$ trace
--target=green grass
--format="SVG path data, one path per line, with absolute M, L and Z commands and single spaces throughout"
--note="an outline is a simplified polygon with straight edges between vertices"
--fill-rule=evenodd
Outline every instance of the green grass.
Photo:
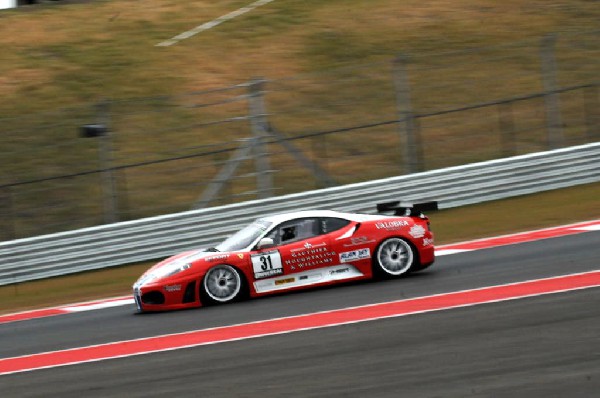
M 598 201 L 600 194 L 600 183 L 536 194 L 435 212 L 429 214 L 435 234 L 437 245 L 503 234 L 590 220 L 600 219 L 600 207 Z M 0 287 L 1 313 L 9 313 L 21 310 L 129 294 L 132 284 L 154 261 L 73 275 Z

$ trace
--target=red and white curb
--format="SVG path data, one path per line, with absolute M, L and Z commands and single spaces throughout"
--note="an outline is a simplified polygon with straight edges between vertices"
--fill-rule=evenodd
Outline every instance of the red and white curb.
M 248 323 L 158 336 L 69 349 L 8 358 L 0 359 L 0 375 L 4 375 L 29 371 L 133 356 L 247 339 L 316 329 L 443 310 L 511 300 L 590 288 L 600 286 L 600 271 L 582 273 L 454 292 L 416 298 L 307 314 Z
M 0 324 L 11 322 L 33 319 L 78 312 L 88 311 L 126 305 L 135 303 L 131 296 L 124 296 L 94 301 L 72 304 L 64 306 L 27 311 L 4 315 L 0 315 Z
M 500 246 L 527 242 L 545 239 L 592 231 L 600 231 L 600 220 L 584 222 L 532 231 L 481 239 L 436 247 L 436 256 L 450 255 Z M 71 313 L 89 311 L 126 305 L 134 305 L 134 299 L 130 296 L 126 296 L 61 306 L 4 315 L 0 315 L 0 324 L 18 321 Z
M 501 246 L 528 242 L 570 235 L 585 232 L 600 231 L 600 220 L 584 222 L 537 230 L 481 239 L 436 247 L 436 256 L 448 255 Z

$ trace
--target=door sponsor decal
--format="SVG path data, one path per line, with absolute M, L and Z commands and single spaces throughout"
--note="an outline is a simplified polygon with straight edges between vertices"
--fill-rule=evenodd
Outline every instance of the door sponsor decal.
M 329 248 L 325 242 L 318 244 L 313 244 L 307 243 L 300 247 L 296 248 L 290 250 L 291 257 L 285 260 L 285 264 L 290 267 L 290 270 L 294 271 L 298 269 L 302 269 L 308 267 L 312 267 L 325 265 L 329 265 L 334 262 L 335 257 L 337 253 Z
M 254 282 L 254 286 L 257 293 L 263 293 L 291 289 L 349 279 L 364 277 L 364 274 L 359 271 L 355 266 L 349 264 L 347 265 L 338 265 L 319 268 L 308 269 L 287 275 L 261 279 Z
M 359 249 L 346 252 L 343 252 L 339 254 L 339 258 L 341 263 L 345 263 L 355 261 L 362 259 L 370 258 L 371 257 L 369 248 L 362 248 L 364 249 Z
M 281 256 L 278 250 L 268 252 L 264 252 L 251 255 L 251 259 L 253 267 L 254 275 L 256 279 L 282 274 L 283 270 Z
M 279 285 L 287 284 L 295 282 L 295 278 L 291 277 L 293 278 L 287 278 L 275 280 L 274 283 L 276 286 Z
M 295 257 L 302 254 L 303 253 L 299 254 L 296 252 L 305 252 L 310 249 L 316 250 L 320 248 L 323 248 L 319 251 L 324 251 L 324 248 L 326 245 L 325 241 L 319 244 L 312 244 L 308 242 L 304 243 L 301 247 L 294 248 L 290 250 L 293 253 L 292 256 Z

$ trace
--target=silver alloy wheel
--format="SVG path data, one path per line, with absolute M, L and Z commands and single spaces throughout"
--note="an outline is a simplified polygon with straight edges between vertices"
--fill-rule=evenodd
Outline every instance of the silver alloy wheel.
M 413 251 L 410 245 L 405 240 L 398 238 L 389 238 L 380 245 L 377 251 L 376 260 L 381 270 L 390 275 L 397 276 L 405 273 L 409 270 L 413 263 L 414 257 Z
M 210 269 L 205 276 L 203 284 L 204 290 L 210 299 L 219 302 L 227 302 L 235 299 L 240 291 L 242 283 L 240 275 L 237 270 L 230 266 L 225 264 L 218 265 Z

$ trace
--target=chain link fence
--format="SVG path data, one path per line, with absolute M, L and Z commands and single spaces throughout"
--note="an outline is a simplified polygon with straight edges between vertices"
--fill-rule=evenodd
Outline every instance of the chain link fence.
M 312 73 L 279 80 L 257 79 L 228 87 L 160 97 L 112 100 L 23 117 L 0 119 L 3 139 L 0 150 L 0 241 L 229 203 L 416 172 L 597 141 L 600 137 L 600 41 L 598 32 L 555 35 L 499 46 L 428 55 L 405 54 L 383 62 Z

